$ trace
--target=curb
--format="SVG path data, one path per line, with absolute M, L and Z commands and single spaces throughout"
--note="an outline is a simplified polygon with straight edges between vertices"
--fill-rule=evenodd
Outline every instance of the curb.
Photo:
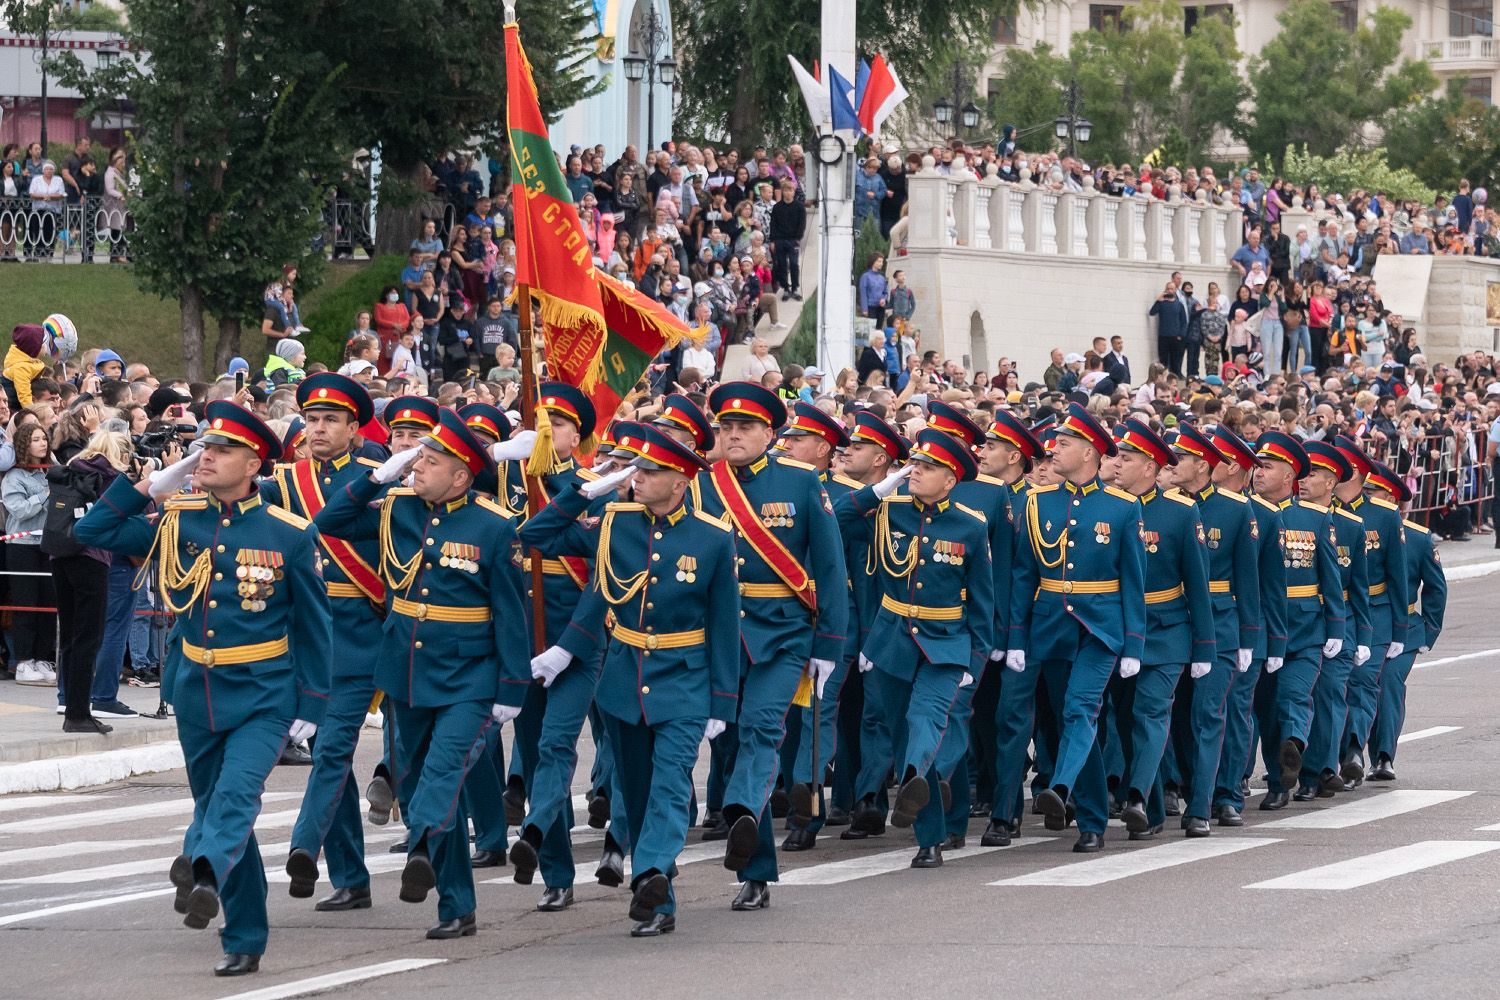
M 183 752 L 179 743 L 173 740 L 99 753 L 45 759 L 13 764 L 0 765 L 0 794 L 70 790 L 112 783 L 140 774 L 177 769 L 184 766 Z
M 1492 574 L 1500 570 L 1500 560 L 1490 560 L 1483 562 L 1473 563 L 1451 567 L 1444 567 L 1444 574 L 1447 581 L 1451 582 L 1481 578 Z

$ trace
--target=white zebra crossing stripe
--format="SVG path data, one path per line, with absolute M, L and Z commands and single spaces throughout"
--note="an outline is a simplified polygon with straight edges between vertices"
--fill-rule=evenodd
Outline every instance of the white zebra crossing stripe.
M 1304 890 L 1342 891 L 1357 888 L 1500 849 L 1500 841 L 1424 841 L 1327 865 L 1248 885 L 1247 889 Z
M 33 848 L 22 848 L 0 852 L 0 866 L 55 860 L 61 858 L 72 858 L 88 854 L 127 851 L 157 847 L 181 842 L 181 837 L 169 836 L 145 839 L 110 841 L 78 841 Z
M 167 895 L 175 893 L 175 888 L 170 886 L 166 888 L 135 892 L 49 907 L 31 911 L 0 917 L 0 927 L 29 922 L 38 919 L 68 913 L 77 912 Z
M 33 795 L 29 796 L 0 797 L 0 813 L 55 806 L 65 803 L 77 805 L 116 797 L 112 795 L 91 795 L 86 799 L 76 795 Z
M 179 798 L 135 805 L 71 813 L 0 823 L 0 834 L 9 835 L 28 833 L 42 833 L 105 826 L 155 817 L 191 814 L 194 801 L 190 798 Z M 263 802 L 276 802 L 302 798 L 303 792 L 268 792 L 263 797 Z
M 1295 814 L 1257 825 L 1256 830 L 1283 829 L 1313 829 L 1326 830 L 1343 829 L 1387 818 L 1472 795 L 1473 791 L 1397 789 L 1318 811 Z
M 1453 726 L 1437 726 L 1413 732 L 1402 734 L 1398 739 L 1398 745 L 1458 731 L 1463 727 Z
M 725 848 L 722 843 L 711 842 L 686 845 L 675 861 L 680 868 L 690 864 L 711 860 L 722 860 Z M 512 874 L 484 880 L 479 884 L 511 886 L 516 884 Z M 582 862 L 577 865 L 578 871 L 586 873 L 586 879 L 592 881 L 595 862 Z M 625 867 L 627 883 L 633 875 L 629 857 L 627 857 Z M 576 837 L 572 840 L 575 846 L 585 842 Z
M 781 872 L 778 886 L 819 886 L 832 885 L 908 869 L 915 852 L 914 848 L 903 849 Z M 1012 841 L 1010 847 L 967 847 L 955 850 L 944 850 L 942 855 L 945 863 L 980 855 L 1055 840 L 1051 837 L 1024 837 Z
M 1245 838 L 1225 839 L 1210 838 L 1177 841 L 1130 852 L 1111 855 L 1065 865 L 989 883 L 995 886 L 1027 886 L 1090 887 L 1167 868 L 1235 853 L 1280 842 L 1277 838 Z
M 223 1000 L 283 1000 L 323 992 L 340 986 L 369 980 L 389 975 L 411 971 L 445 963 L 447 959 L 431 958 L 418 959 L 413 958 L 395 960 L 324 975 L 232 995 Z

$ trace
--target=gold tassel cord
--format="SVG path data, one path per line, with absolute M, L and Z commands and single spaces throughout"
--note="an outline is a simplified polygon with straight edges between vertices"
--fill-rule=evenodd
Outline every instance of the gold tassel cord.
M 539 479 L 557 472 L 557 461 L 552 434 L 550 420 L 545 410 L 539 407 L 536 413 L 536 438 L 532 452 L 526 463 L 526 473 Z
M 611 511 L 606 513 L 601 523 L 596 561 L 596 584 L 607 603 L 613 606 L 620 606 L 630 601 L 640 593 L 649 575 L 649 569 L 645 569 L 625 580 L 621 580 L 614 572 L 611 557 L 612 528 L 615 512 Z
M 904 554 L 897 552 L 889 521 L 890 504 L 882 503 L 876 515 L 873 541 L 867 561 L 866 572 L 873 576 L 875 569 L 873 561 L 877 558 L 880 570 L 897 579 L 907 578 L 915 566 L 918 558 L 918 539 L 912 536 Z
M 1054 542 L 1048 543 L 1042 535 L 1038 522 L 1039 514 L 1035 495 L 1028 498 L 1026 514 L 1028 532 L 1036 558 L 1044 568 L 1051 569 L 1055 568 L 1063 562 L 1068 534 L 1068 529 L 1064 527 Z M 1056 554 L 1049 559 L 1047 553 L 1050 549 Z
M 382 504 L 379 530 L 381 550 L 378 571 L 379 575 L 386 580 L 391 591 L 400 591 L 404 594 L 408 591 L 416 575 L 422 556 L 420 546 L 409 560 L 402 561 L 395 550 L 392 535 L 392 516 L 394 505 L 389 498 Z
M 174 615 L 184 615 L 204 596 L 212 575 L 212 553 L 208 550 L 201 551 L 189 569 L 183 569 L 179 554 L 180 526 L 178 511 L 168 510 L 163 514 L 158 531 L 135 582 L 139 587 L 148 573 L 152 556 L 159 554 L 159 582 L 164 606 Z M 178 603 L 172 595 L 183 589 L 188 592 L 187 600 Z

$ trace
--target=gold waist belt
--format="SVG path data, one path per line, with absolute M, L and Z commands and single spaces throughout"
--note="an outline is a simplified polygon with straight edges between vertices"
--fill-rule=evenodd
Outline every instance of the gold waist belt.
M 1227 580 L 1210 580 L 1208 588 L 1210 593 L 1229 593 L 1231 589 L 1231 582 Z
M 923 620 L 946 621 L 958 620 L 963 616 L 964 610 L 963 606 L 940 607 L 901 603 L 888 596 L 882 596 L 882 608 L 904 617 Z
M 332 598 L 366 598 L 364 592 L 356 585 L 351 583 L 326 582 L 327 595 Z
M 1149 605 L 1166 603 L 1184 595 L 1185 589 L 1183 584 L 1179 584 L 1173 588 L 1145 593 L 1145 603 Z
M 1377 596 L 1386 593 L 1387 587 L 1387 583 L 1384 581 L 1370 586 L 1369 593 L 1372 596 Z
M 1286 595 L 1288 599 L 1296 598 L 1319 597 L 1319 585 L 1315 584 L 1291 586 L 1286 588 Z
M 393 598 L 392 609 L 395 613 L 422 621 L 429 620 L 447 622 L 486 622 L 491 620 L 491 609 L 487 607 L 457 607 L 413 602 L 400 598 Z
M 741 596 L 759 598 L 778 598 L 795 596 L 795 592 L 787 585 L 780 583 L 767 583 L 763 584 L 749 583 L 741 583 L 739 587 Z
M 1098 581 L 1075 581 L 1067 580 L 1061 581 L 1044 578 L 1040 580 L 1040 591 L 1069 594 L 1093 594 L 1116 593 L 1120 588 L 1120 580 Z
M 545 558 L 540 561 L 543 575 L 570 575 L 566 565 L 559 559 L 549 559 Z M 524 568 L 528 573 L 532 567 L 532 560 L 528 558 L 524 560 Z
M 612 633 L 613 637 L 634 648 L 647 650 L 684 648 L 704 644 L 706 637 L 705 629 L 699 629 L 670 633 L 644 633 L 626 627 L 617 623 Z
M 209 667 L 244 664 L 277 658 L 285 655 L 289 649 L 288 639 L 282 636 L 280 639 L 256 644 L 209 649 L 183 641 L 183 653 L 191 661 Z

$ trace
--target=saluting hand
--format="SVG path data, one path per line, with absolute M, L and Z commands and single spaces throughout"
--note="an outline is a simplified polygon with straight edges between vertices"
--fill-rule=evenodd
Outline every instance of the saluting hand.
M 397 453 L 393 455 L 371 474 L 372 480 L 377 483 L 385 484 L 397 481 L 404 476 L 420 456 L 423 446 L 417 445 Z
M 620 469 L 589 482 L 583 483 L 579 488 L 580 493 L 591 501 L 614 490 L 632 478 L 637 470 L 633 466 L 628 465 Z
M 872 487 L 874 493 L 878 498 L 883 499 L 891 495 L 905 478 L 911 475 L 913 468 L 910 464 L 900 469 L 889 474 L 883 479 Z
M 517 432 L 510 440 L 496 443 L 491 449 L 491 455 L 495 461 L 519 460 L 527 458 L 531 455 L 537 436 L 536 431 L 527 429 Z
M 202 451 L 195 451 L 187 457 L 152 473 L 148 478 L 150 496 L 154 499 L 159 499 L 179 491 L 186 483 L 202 456 Z

